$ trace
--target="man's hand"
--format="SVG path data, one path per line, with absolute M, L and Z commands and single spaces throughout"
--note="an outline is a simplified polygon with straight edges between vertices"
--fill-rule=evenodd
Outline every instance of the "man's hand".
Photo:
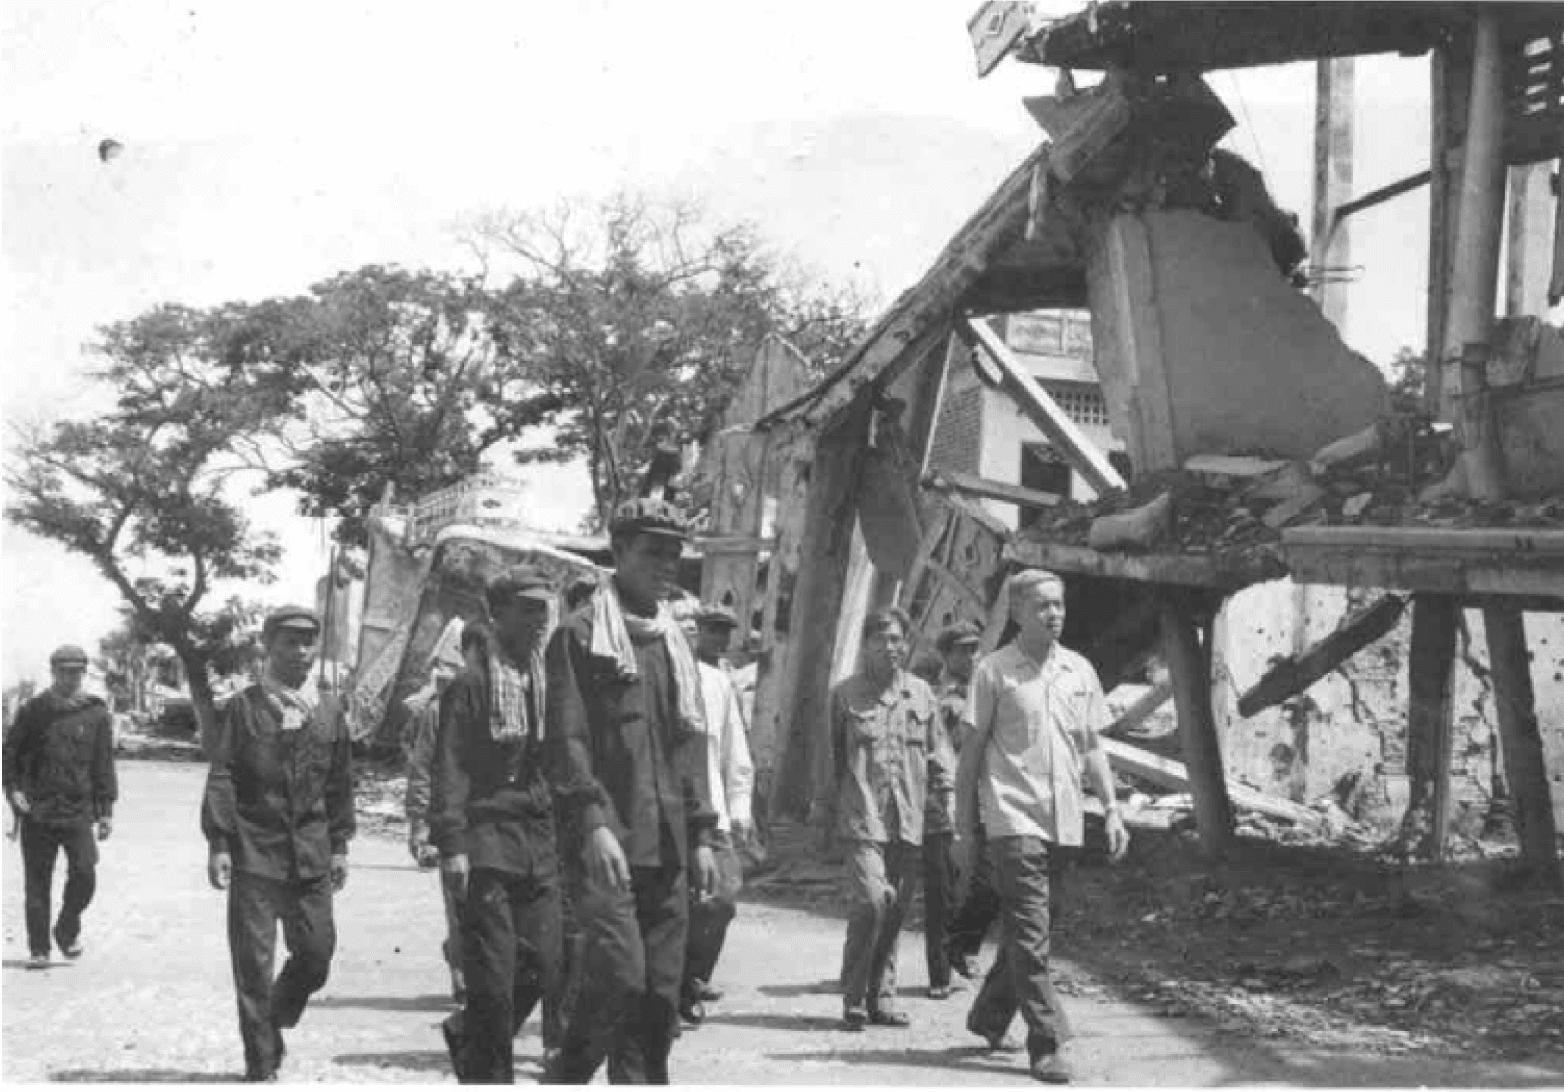
M 416 841 L 410 840 L 409 847 L 410 852 L 419 868 L 425 870 L 437 867 L 441 863 L 440 853 L 437 846 L 427 841 L 421 839 Z
M 1117 862 L 1122 860 L 1127 852 L 1129 844 L 1129 835 L 1119 811 L 1116 807 L 1106 812 L 1105 827 L 1109 849 L 1110 861 Z
M 96 832 L 98 840 L 103 841 L 109 839 L 113 831 L 112 819 L 108 817 L 103 817 L 98 820 L 96 824 Z
M 26 815 L 30 813 L 31 808 L 30 803 L 22 790 L 13 790 L 10 796 L 10 802 L 14 810 L 20 815 Z
M 586 849 L 586 860 L 589 876 L 597 883 L 603 885 L 616 892 L 623 892 L 629 890 L 630 880 L 629 866 L 616 837 L 607 826 L 599 826 L 591 832 Z
M 212 887 L 218 890 L 224 890 L 228 888 L 232 875 L 232 862 L 231 855 L 225 851 L 214 851 L 209 855 L 208 868 L 208 879 Z
M 441 858 L 440 865 L 442 872 L 453 888 L 457 899 L 465 899 L 470 870 L 469 857 L 464 853 L 458 853 Z
M 329 872 L 333 892 L 342 891 L 347 881 L 349 868 L 348 863 L 348 858 L 346 854 L 333 854 L 330 859 Z
M 717 885 L 717 871 L 714 852 L 711 847 L 703 845 L 696 847 L 694 861 L 694 875 L 698 896 L 705 897 L 714 893 Z

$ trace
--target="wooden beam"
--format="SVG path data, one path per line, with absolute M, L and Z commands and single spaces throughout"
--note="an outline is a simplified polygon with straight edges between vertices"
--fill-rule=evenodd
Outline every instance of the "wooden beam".
M 1173 791 L 1183 792 L 1192 790 L 1188 769 L 1185 764 L 1116 739 L 1103 739 L 1102 743 L 1114 767 Z M 1236 782 L 1228 781 L 1227 787 L 1232 803 L 1240 807 L 1316 830 L 1323 825 L 1320 817 L 1309 809 L 1291 801 L 1260 793 Z
M 1279 559 L 1259 557 L 1241 562 L 1218 562 L 1206 554 L 1156 554 L 1136 555 L 1093 551 L 1087 548 L 1017 538 L 1005 543 L 1005 558 L 1021 566 L 1045 568 L 1060 572 L 1154 583 L 1183 585 L 1231 591 L 1256 583 L 1286 575 L 1286 568 Z
M 1410 799 L 1402 823 L 1402 836 L 1413 848 L 1442 860 L 1449 835 L 1449 767 L 1453 727 L 1451 695 L 1459 607 L 1451 597 L 1421 593 L 1413 597 L 1411 637 L 1409 652 L 1409 690 L 1407 760 Z
M 1209 666 L 1198 627 L 1191 613 L 1176 596 L 1163 592 L 1160 605 L 1160 615 L 1164 653 L 1171 676 L 1178 717 L 1179 734 L 1195 805 L 1196 823 L 1203 851 L 1212 857 L 1223 854 L 1231 841 L 1233 829 L 1232 805 L 1228 793 L 1213 711 Z
M 939 470 L 927 473 L 923 479 L 923 484 L 936 489 L 943 488 L 982 498 L 996 500 L 1022 507 L 1049 507 L 1058 505 L 1063 499 L 1059 495 L 952 470 Z
M 1105 736 L 1116 736 L 1130 731 L 1138 726 L 1170 700 L 1173 694 L 1171 681 L 1162 681 L 1149 688 L 1146 693 L 1129 706 L 1116 720 L 1101 732 Z
M 819 787 L 815 781 L 829 751 L 829 687 L 836 633 L 856 519 L 855 490 L 867 445 L 870 416 L 870 392 L 866 392 L 823 431 L 816 445 L 799 548 L 799 568 L 791 610 L 789 642 L 796 642 L 778 703 L 777 724 L 785 736 L 772 805 L 773 817 L 805 820 Z
M 1284 546 L 1311 546 L 1413 553 L 1482 556 L 1507 553 L 1516 561 L 1551 559 L 1564 566 L 1564 530 L 1519 527 L 1503 528 L 1459 528 L 1380 526 L 1309 526 L 1285 530 L 1283 537 Z
M 1511 606 L 1496 606 L 1483 610 L 1485 632 L 1490 656 L 1495 706 L 1506 777 L 1516 808 L 1516 823 L 1523 863 L 1539 878 L 1557 880 L 1556 834 L 1547 766 L 1536 713 L 1523 616 Z
M 1001 374 L 1004 386 L 1022 411 L 1034 421 L 1075 470 L 1081 474 L 1091 488 L 1100 493 L 1124 488 L 1125 483 L 1104 454 L 1081 430 L 1036 381 L 987 323 L 967 317 L 957 322 L 957 329 L 969 345 L 981 348 Z
M 1331 634 L 1297 657 L 1285 657 L 1262 676 L 1260 680 L 1239 698 L 1237 708 L 1241 717 L 1251 717 L 1296 695 L 1332 671 L 1344 661 L 1391 630 L 1401 617 L 1406 600 L 1393 595 L 1383 597 L 1370 606 L 1351 615 Z

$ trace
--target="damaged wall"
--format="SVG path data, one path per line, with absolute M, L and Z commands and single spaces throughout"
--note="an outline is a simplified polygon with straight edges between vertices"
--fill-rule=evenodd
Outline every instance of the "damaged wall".
M 1386 385 L 1376 366 L 1346 347 L 1318 307 L 1279 276 L 1272 255 L 1252 225 L 1218 220 L 1189 210 L 1122 215 L 1095 227 L 1089 254 L 1088 277 L 1098 369 L 1106 391 L 1114 433 L 1126 438 L 1137 472 L 1174 467 L 1191 455 L 1209 453 L 1265 453 L 1305 459 L 1325 444 L 1367 426 L 1389 408 Z
M 1214 704 L 1229 774 L 1263 791 L 1307 803 L 1333 793 L 1363 820 L 1385 829 L 1399 823 L 1407 802 L 1406 723 L 1410 610 L 1390 634 L 1366 648 L 1295 699 L 1245 720 L 1236 711 L 1238 696 L 1262 675 L 1273 659 L 1327 636 L 1369 593 L 1312 585 L 1302 588 L 1306 624 L 1300 641 L 1294 632 L 1299 588 L 1286 580 L 1251 587 L 1231 598 L 1218 622 L 1219 664 L 1215 671 Z M 1455 731 L 1452 753 L 1453 830 L 1477 834 L 1488 807 L 1498 753 L 1496 725 L 1480 611 L 1464 611 L 1452 697 Z M 1556 820 L 1564 823 L 1564 616 L 1532 613 L 1526 616 L 1538 716 L 1547 757 Z

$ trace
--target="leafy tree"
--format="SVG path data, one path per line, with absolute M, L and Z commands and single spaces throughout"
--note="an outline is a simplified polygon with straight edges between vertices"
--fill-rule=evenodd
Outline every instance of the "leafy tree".
M 336 536 L 350 545 L 365 542 L 364 518 L 389 485 L 397 496 L 412 497 L 452 483 L 476 471 L 483 448 L 498 436 L 481 404 L 521 393 L 507 388 L 498 372 L 488 316 L 493 301 L 476 279 L 382 266 L 367 266 L 314 285 L 306 295 L 231 306 L 224 313 L 223 359 L 237 366 L 261 370 L 299 398 L 299 412 L 270 462 L 270 483 L 300 490 L 305 515 L 341 517 Z
M 565 201 L 547 210 L 493 214 L 477 224 L 472 239 L 480 254 L 517 263 L 521 271 L 497 293 L 493 335 L 505 374 L 528 388 L 525 396 L 489 402 L 497 435 L 516 439 L 535 426 L 549 426 L 550 442 L 517 450 L 520 462 L 587 460 L 599 526 L 605 524 L 615 502 L 636 491 L 638 474 L 660 441 L 703 440 L 710 434 L 764 336 L 781 333 L 823 369 L 835 365 L 862 332 L 864 302 L 852 292 L 816 284 L 770 252 L 750 225 L 712 225 L 698 205 L 620 193 L 600 202 Z
M 192 626 L 195 643 L 206 656 L 209 676 L 219 678 L 244 673 L 254 665 L 260 655 L 259 630 L 266 608 L 233 595 L 216 611 L 199 613 Z M 116 628 L 99 640 L 97 664 L 119 708 L 142 711 L 148 652 L 161 642 L 148 630 L 132 608 L 122 603 L 120 621 Z
M 89 419 L 18 430 L 4 477 L 12 495 L 5 515 L 16 523 L 90 559 L 119 592 L 144 637 L 169 644 L 186 670 L 196 717 L 205 739 L 215 715 L 209 671 L 218 652 L 243 620 L 228 607 L 212 609 L 206 604 L 220 582 L 271 579 L 280 551 L 273 535 L 255 532 L 230 494 L 296 404 L 284 371 L 247 367 L 224 359 L 221 350 L 228 331 L 226 314 L 166 305 L 104 329 L 97 349 L 106 364 L 94 373 L 116 393 L 112 409 Z

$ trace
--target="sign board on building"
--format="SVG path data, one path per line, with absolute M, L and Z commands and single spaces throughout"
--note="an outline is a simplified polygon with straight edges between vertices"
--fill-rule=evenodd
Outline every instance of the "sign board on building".
M 1064 356 L 1092 360 L 1092 348 L 1090 322 L 1086 317 L 1066 312 L 1053 311 L 1012 314 L 1006 317 L 1005 340 L 1014 351 L 1031 355 L 1059 357 Z
M 968 29 L 976 57 L 978 75 L 983 78 L 1000 63 L 1018 41 L 1030 31 L 1033 23 L 1034 9 L 1032 4 L 1015 0 L 987 0 L 968 21 Z

